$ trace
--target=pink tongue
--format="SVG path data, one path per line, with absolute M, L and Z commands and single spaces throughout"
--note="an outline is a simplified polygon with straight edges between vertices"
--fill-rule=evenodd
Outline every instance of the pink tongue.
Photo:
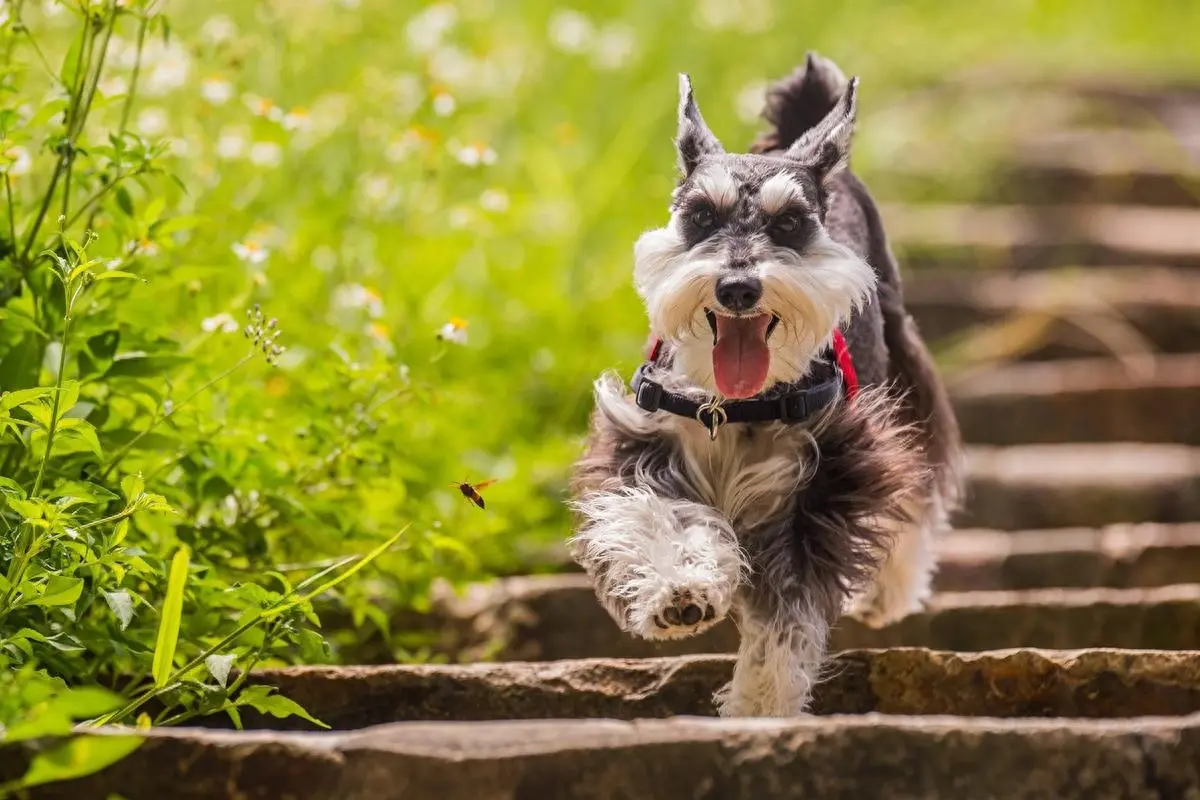
M 770 315 L 762 314 L 751 317 L 734 318 L 716 315 L 717 337 L 713 350 L 713 365 L 717 387 L 727 398 L 740 399 L 751 397 L 759 392 L 766 380 L 769 367 L 770 355 L 766 342 L 766 331 L 770 321 Z

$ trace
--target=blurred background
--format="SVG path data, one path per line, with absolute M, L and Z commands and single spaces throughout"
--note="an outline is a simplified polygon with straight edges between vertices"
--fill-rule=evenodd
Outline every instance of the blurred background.
M 574 3 L 480 0 L 427 4 L 389 0 L 169 0 L 117 15 L 76 175 L 72 231 L 96 230 L 92 254 L 143 279 L 99 295 L 86 330 L 88 362 L 75 365 L 106 453 L 121 454 L 115 475 L 145 473 L 181 514 L 135 527 L 148 560 L 188 543 L 212 588 L 372 548 L 406 522 L 410 530 L 369 578 L 339 587 L 353 621 L 387 628 L 395 608 L 427 606 L 429 581 L 554 569 L 570 523 L 563 504 L 569 465 L 579 452 L 591 404 L 590 383 L 605 368 L 630 374 L 643 355 L 645 317 L 630 285 L 632 243 L 642 230 L 663 223 L 673 182 L 676 72 L 690 72 L 704 116 L 728 148 L 744 148 L 756 134 L 765 87 L 817 50 L 863 81 L 852 164 L 878 198 L 905 274 L 910 305 L 953 385 L 967 435 L 974 445 L 1133 441 L 1200 443 L 1195 413 L 1200 353 L 1200 4 L 1187 0 L 981 0 L 975 3 L 781 0 Z M 15 230 L 29 230 L 52 173 L 62 96 L 53 78 L 70 59 L 82 13 L 70 3 L 25 1 L 19 15 L 38 45 L 30 47 L 7 0 L 4 24 L 21 80 L 4 141 Z M 16 325 L 29 293 L 10 300 L 0 347 L 0 381 L 9 390 L 45 383 L 58 353 Z M 279 333 L 279 357 L 245 362 L 247 309 L 257 303 Z M 111 132 L 131 134 L 145 161 L 103 151 Z M 488 480 L 486 512 L 466 502 L 453 483 Z M 393 655 L 421 658 L 421 643 L 394 630 Z M 48 331 L 52 315 L 45 306 L 30 313 Z

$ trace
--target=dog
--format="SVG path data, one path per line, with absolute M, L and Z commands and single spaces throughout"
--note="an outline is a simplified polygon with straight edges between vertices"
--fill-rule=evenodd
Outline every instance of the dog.
M 570 551 L 592 579 L 599 600 L 622 629 L 649 640 L 667 640 L 696 635 L 731 616 L 741 636 L 733 678 L 713 699 L 722 716 L 791 716 L 805 713 L 824 661 L 830 627 L 847 611 L 872 626 L 882 626 L 923 607 L 935 567 L 932 539 L 960 498 L 962 450 L 958 428 L 945 388 L 903 302 L 900 279 L 876 205 L 864 185 L 848 169 L 858 87 L 833 62 L 810 52 L 804 65 L 771 87 L 763 115 L 771 126 L 745 154 L 727 153 L 699 112 L 689 77 L 681 74 L 676 144 L 679 172 L 667 226 L 644 233 L 634 245 L 634 283 L 649 315 L 652 350 L 629 386 L 612 371 L 596 380 L 589 440 L 573 471 L 570 502 L 577 520 Z

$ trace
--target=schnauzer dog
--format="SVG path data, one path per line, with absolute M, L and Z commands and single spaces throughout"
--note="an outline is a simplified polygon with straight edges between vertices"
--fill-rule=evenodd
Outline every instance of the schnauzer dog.
M 680 180 L 672 196 L 667 226 L 642 234 L 635 247 L 634 284 L 648 309 L 652 350 L 627 389 L 621 377 L 606 373 L 595 383 L 591 438 L 573 478 L 574 556 L 589 573 L 601 602 L 623 630 L 650 640 L 694 636 L 731 615 L 742 638 L 732 680 L 714 699 L 727 716 L 790 716 L 804 712 L 823 663 L 830 627 L 847 610 L 871 626 L 885 625 L 920 607 L 930 590 L 934 561 L 931 539 L 959 496 L 961 447 L 956 419 L 928 352 L 904 308 L 899 277 L 876 206 L 862 183 L 846 169 L 856 114 L 857 77 L 849 82 L 835 64 L 810 52 L 805 65 L 771 88 L 764 116 L 774 126 L 745 154 L 727 153 L 701 117 L 688 76 L 680 75 L 677 150 Z

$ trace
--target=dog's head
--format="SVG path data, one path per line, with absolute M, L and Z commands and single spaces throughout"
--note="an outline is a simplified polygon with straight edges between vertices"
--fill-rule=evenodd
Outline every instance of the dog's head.
M 779 155 L 727 154 L 701 117 L 687 76 L 681 76 L 677 147 L 681 180 L 672 197 L 669 224 L 644 234 L 635 245 L 635 284 L 646 305 L 653 334 L 671 343 L 677 364 L 693 383 L 727 398 L 748 398 L 779 382 L 799 380 L 839 325 L 866 299 L 875 279 L 873 269 L 851 251 L 831 239 L 824 225 L 831 179 L 847 164 L 855 117 L 857 78 L 849 83 L 842 98 L 824 118 Z

